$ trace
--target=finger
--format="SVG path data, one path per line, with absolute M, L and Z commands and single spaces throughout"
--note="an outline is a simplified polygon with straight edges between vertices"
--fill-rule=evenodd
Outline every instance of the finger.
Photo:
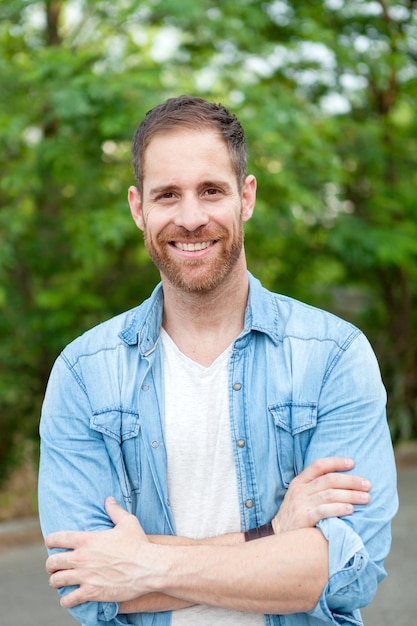
M 353 459 L 342 457 L 327 457 L 316 460 L 308 466 L 299 474 L 298 478 L 305 482 L 309 482 L 329 473 L 340 472 L 345 472 L 353 469 L 355 464 Z
M 86 533 L 75 531 L 59 531 L 61 532 L 52 533 L 47 536 L 45 540 L 45 544 L 47 548 L 51 549 L 55 548 L 64 549 L 73 549 L 81 545 L 83 537 Z
M 330 491 L 328 492 L 321 492 L 318 496 L 322 501 L 322 503 L 317 503 L 310 511 L 312 518 L 315 518 L 315 524 L 322 519 L 333 517 L 341 517 L 348 516 L 354 513 L 356 506 L 361 506 L 369 504 L 371 497 L 369 493 L 361 491 L 339 490 Z
M 368 493 L 362 492 L 342 491 L 338 490 L 333 492 L 321 492 L 319 495 L 322 501 L 311 508 L 308 515 L 308 519 L 309 525 L 316 525 L 320 520 L 330 518 L 351 516 L 355 511 L 355 505 L 367 505 L 371 499 Z
M 105 508 L 108 515 L 114 524 L 116 525 L 123 521 L 126 517 L 131 517 L 131 514 L 121 507 L 113 497 L 108 497 L 105 501 Z
M 315 502 L 319 505 L 323 503 L 326 504 L 331 504 L 335 503 L 357 505 L 368 504 L 372 498 L 368 492 L 360 491 L 337 489 L 330 489 L 323 491 L 317 492 L 314 497 Z
M 58 571 L 54 572 L 49 578 L 49 584 L 52 588 L 57 589 L 79 585 L 81 582 L 80 577 L 80 573 L 75 570 L 69 569 L 68 570 Z
M 82 603 L 94 599 L 85 597 L 85 592 L 82 591 L 80 587 L 63 596 L 60 600 L 60 604 L 62 608 L 70 609 Z
M 51 555 L 47 558 L 45 566 L 48 574 L 52 574 L 58 571 L 71 569 L 74 565 L 71 559 L 72 552 L 64 552 Z
M 314 491 L 322 491 L 327 489 L 350 490 L 352 491 L 369 492 L 372 487 L 370 480 L 351 474 L 335 473 L 331 473 L 320 477 L 310 483 Z
M 349 503 L 339 503 L 328 504 L 320 506 L 314 509 L 311 513 L 312 518 L 311 520 L 315 526 L 319 521 L 325 519 L 346 517 L 351 515 L 354 513 L 355 509 L 354 505 Z

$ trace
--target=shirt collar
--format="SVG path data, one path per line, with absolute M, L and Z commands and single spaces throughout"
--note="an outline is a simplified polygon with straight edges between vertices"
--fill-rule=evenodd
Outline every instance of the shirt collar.
M 162 283 L 159 283 L 146 301 L 132 312 L 133 314 L 128 325 L 120 333 L 121 339 L 131 346 L 138 344 L 142 354 L 149 354 L 155 347 L 159 337 L 163 310 L 163 294 Z M 278 322 L 278 310 L 274 294 L 263 287 L 258 279 L 248 272 L 249 284 L 249 292 L 248 303 L 246 307 L 244 329 L 240 337 L 246 336 L 252 331 L 262 332 L 268 335 L 275 344 L 279 343 Z
M 245 324 L 243 333 L 247 333 L 251 331 L 257 331 L 268 335 L 275 344 L 279 344 L 280 338 L 278 330 L 278 311 L 276 295 L 263 287 L 260 281 L 248 271 L 249 281 L 249 294 L 248 303 L 245 314 Z

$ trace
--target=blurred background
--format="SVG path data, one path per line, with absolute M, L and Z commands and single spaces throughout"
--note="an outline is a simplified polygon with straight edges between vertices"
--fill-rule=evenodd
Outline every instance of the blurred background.
M 248 135 L 249 171 L 258 177 L 258 207 L 245 232 L 249 268 L 269 288 L 337 313 L 363 329 L 376 351 L 389 396 L 388 415 L 394 443 L 409 442 L 417 439 L 417 114 L 417 1 L 304 0 L 200 0 L 64 0 L 60 1 L 0 0 L 0 519 L 36 513 L 36 472 L 40 407 L 52 362 L 67 343 L 88 328 L 143 301 L 159 279 L 130 216 L 126 196 L 133 179 L 130 161 L 130 142 L 136 126 L 150 108 L 166 98 L 188 92 L 226 105 L 238 115 Z

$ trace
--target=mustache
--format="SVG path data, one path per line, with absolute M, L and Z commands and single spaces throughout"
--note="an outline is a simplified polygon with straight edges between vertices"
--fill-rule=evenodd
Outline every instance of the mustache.
M 190 231 L 181 226 L 177 227 L 172 225 L 167 225 L 158 236 L 158 242 L 166 243 L 171 241 L 192 242 L 197 240 L 202 241 L 210 241 L 222 239 L 227 234 L 227 230 L 221 226 L 217 226 L 216 228 L 202 226 L 192 231 Z

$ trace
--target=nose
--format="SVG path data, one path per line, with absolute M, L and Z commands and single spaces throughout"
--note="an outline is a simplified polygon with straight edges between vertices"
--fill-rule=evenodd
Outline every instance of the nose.
M 191 232 L 197 230 L 199 227 L 204 226 L 209 222 L 209 216 L 202 200 L 198 197 L 192 194 L 185 194 L 177 205 L 177 209 L 174 221 L 175 224 L 184 228 Z

